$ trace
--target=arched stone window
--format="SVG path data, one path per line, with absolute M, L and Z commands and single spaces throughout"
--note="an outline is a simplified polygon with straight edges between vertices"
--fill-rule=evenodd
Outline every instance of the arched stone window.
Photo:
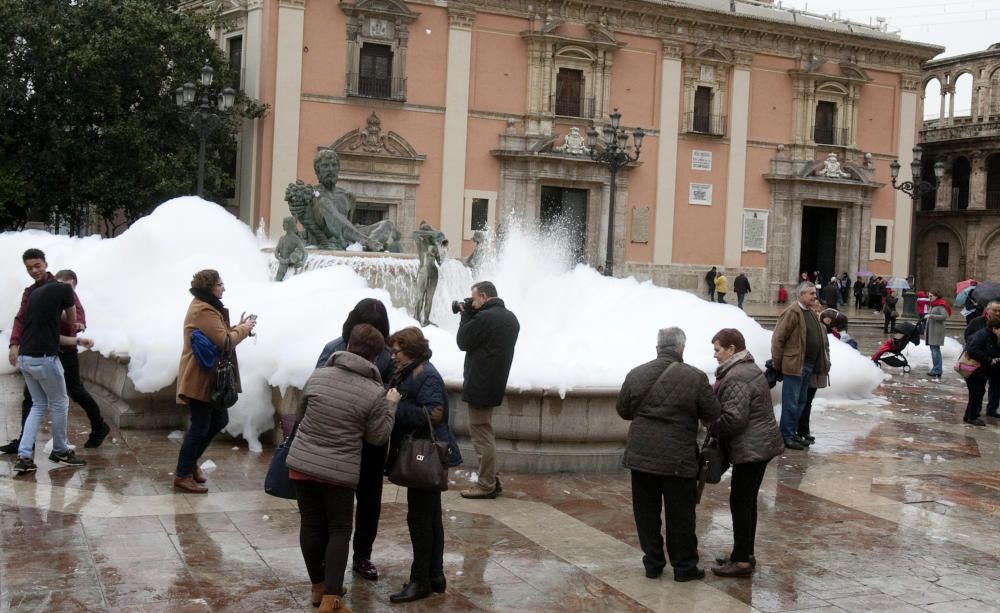
M 340 7 L 348 15 L 347 38 L 347 76 L 345 95 L 406 101 L 406 58 L 409 35 L 408 26 L 420 15 L 411 11 L 404 2 L 397 0 L 361 0 L 353 3 L 341 2 Z
M 844 86 L 835 82 L 826 82 L 818 85 L 815 90 L 812 127 L 813 141 L 818 144 L 838 145 L 843 146 L 850 142 L 849 133 L 850 120 L 853 115 L 848 113 L 851 106 L 849 102 L 849 90 Z
M 953 117 L 968 117 L 972 115 L 973 105 L 973 86 L 974 78 L 972 73 L 968 72 L 963 72 L 954 79 L 953 102 Z
M 827 66 L 830 62 L 814 55 L 801 59 L 801 68 L 789 71 L 795 87 L 795 97 L 793 101 L 793 138 L 795 143 L 811 146 L 826 145 L 849 147 L 855 146 L 858 102 L 864 85 L 872 81 L 865 72 L 853 64 L 839 63 L 833 66 Z
M 941 119 L 941 82 L 935 77 L 931 77 L 925 84 L 923 90 L 923 117 L 924 121 L 931 120 Z
M 971 165 L 969 160 L 965 157 L 959 156 L 952 162 L 952 187 L 951 210 L 964 210 L 968 208 L 969 202 L 969 190 L 971 170 Z
M 733 63 L 731 52 L 717 47 L 698 47 L 692 54 L 684 56 L 684 68 L 685 106 L 684 123 L 685 131 L 689 133 L 722 136 L 726 135 L 726 123 L 725 102 L 728 97 L 729 76 Z

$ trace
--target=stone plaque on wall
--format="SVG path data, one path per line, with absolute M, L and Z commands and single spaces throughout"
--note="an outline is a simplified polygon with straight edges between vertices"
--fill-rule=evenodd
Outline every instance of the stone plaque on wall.
M 712 161 L 713 155 L 711 151 L 693 150 L 692 152 L 691 169 L 695 170 L 712 171 Z
M 632 210 L 631 243 L 648 243 L 649 239 L 649 208 L 645 207 L 639 208 L 635 206 Z
M 696 183 L 689 183 L 689 204 L 708 206 L 712 205 L 712 184 Z
M 767 228 L 769 211 L 765 210 L 744 209 L 743 240 L 742 251 L 753 251 L 766 252 L 767 248 Z

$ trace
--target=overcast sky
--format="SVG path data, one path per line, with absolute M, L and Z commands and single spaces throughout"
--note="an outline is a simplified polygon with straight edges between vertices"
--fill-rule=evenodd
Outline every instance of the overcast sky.
M 825 15 L 836 13 L 842 18 L 863 23 L 874 23 L 877 17 L 885 17 L 890 31 L 899 31 L 904 39 L 930 43 L 944 46 L 945 50 L 939 57 L 946 57 L 984 50 L 992 44 L 1000 42 L 1000 0 L 954 0 L 950 1 L 912 0 L 779 0 L 782 6 Z M 963 78 L 956 82 L 956 115 L 967 114 L 971 95 L 971 79 Z M 928 102 L 925 106 L 925 117 L 934 117 L 938 107 Z M 928 101 L 937 95 L 932 86 L 927 92 Z

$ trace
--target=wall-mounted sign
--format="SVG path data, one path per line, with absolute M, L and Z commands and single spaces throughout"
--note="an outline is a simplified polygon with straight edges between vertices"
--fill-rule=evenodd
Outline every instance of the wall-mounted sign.
M 691 170 L 711 171 L 712 167 L 712 157 L 713 155 L 711 151 L 694 150 L 692 151 Z
M 712 184 L 696 183 L 689 183 L 689 204 L 709 206 L 712 204 Z
M 639 208 L 637 207 L 632 209 L 631 243 L 648 243 L 649 239 L 649 233 L 648 229 L 649 223 L 649 208 L 645 207 Z
M 765 210 L 745 209 L 744 214 L 742 251 L 753 251 L 766 252 L 767 246 L 767 228 L 769 211 Z

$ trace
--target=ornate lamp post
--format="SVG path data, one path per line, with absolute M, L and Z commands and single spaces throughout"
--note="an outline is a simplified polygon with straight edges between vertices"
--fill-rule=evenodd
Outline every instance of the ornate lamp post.
M 634 144 L 634 156 L 628 152 L 629 131 L 619 127 L 621 114 L 616 107 L 610 115 L 610 124 L 603 127 L 603 139 L 599 134 L 595 127 L 591 126 L 586 133 L 592 159 L 605 165 L 610 170 L 610 191 L 606 262 L 604 276 L 613 276 L 615 202 L 616 193 L 616 175 L 621 168 L 636 161 L 639 157 L 645 133 L 642 128 L 636 128 L 632 133 Z M 604 146 L 603 150 L 599 152 L 597 148 L 599 144 Z
M 201 70 L 202 97 L 196 106 L 196 86 L 189 81 L 175 90 L 176 102 L 182 118 L 199 137 L 198 169 L 197 178 L 197 196 L 204 197 L 204 183 L 206 140 L 211 134 L 222 126 L 235 101 L 236 93 L 234 89 L 227 87 L 218 95 L 216 107 L 219 111 L 213 111 L 209 94 L 209 89 L 213 84 L 214 71 L 207 63 Z
M 908 269 L 911 287 L 908 295 L 904 295 L 904 310 L 906 315 L 916 316 L 916 214 L 918 202 L 923 195 L 937 189 L 937 183 L 931 183 L 921 179 L 921 166 L 922 150 L 920 146 L 915 146 L 912 151 L 911 172 L 911 180 L 897 184 L 897 180 L 901 166 L 898 160 L 894 160 L 890 165 L 891 181 L 892 187 L 909 195 L 912 202 Z M 943 162 L 937 161 L 934 165 L 934 173 L 937 180 L 942 178 L 945 170 Z

